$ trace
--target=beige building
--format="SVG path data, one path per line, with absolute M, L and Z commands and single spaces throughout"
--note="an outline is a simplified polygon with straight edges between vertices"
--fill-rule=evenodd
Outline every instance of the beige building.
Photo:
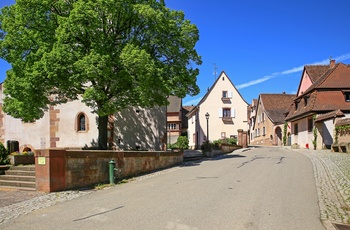
M 48 110 L 41 119 L 28 123 L 12 117 L 3 112 L 2 108 L 3 88 L 2 83 L 0 86 L 0 141 L 6 146 L 8 141 L 18 143 L 20 151 L 27 150 L 32 150 L 48 148 L 75 148 L 92 147 L 96 145 L 98 136 L 97 117 L 85 104 L 78 100 L 55 106 L 50 106 Z M 159 150 L 164 149 L 164 140 L 166 137 L 166 106 L 149 109 L 135 107 L 129 108 L 110 116 L 108 127 L 109 147 L 115 149 L 136 149 Z
M 223 71 L 212 86 L 197 105 L 187 114 L 188 120 L 188 130 L 189 146 L 192 148 L 199 148 L 202 143 L 208 140 L 211 142 L 215 140 L 229 138 L 237 138 L 239 128 L 240 129 L 247 131 L 248 127 L 247 122 L 247 103 L 235 87 L 230 79 Z M 208 120 L 206 114 L 209 114 Z
M 258 100 L 256 104 L 256 111 L 251 132 L 252 132 L 251 143 L 253 145 L 265 145 L 269 146 L 276 145 L 283 145 L 283 137 L 285 118 L 285 114 L 288 112 L 289 108 L 293 101 L 295 95 L 291 94 L 260 94 Z M 288 137 L 290 137 L 290 125 L 286 125 L 286 144 L 288 144 Z

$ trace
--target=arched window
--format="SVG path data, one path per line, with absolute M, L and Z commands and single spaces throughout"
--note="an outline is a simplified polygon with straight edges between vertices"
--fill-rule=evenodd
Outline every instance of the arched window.
M 87 122 L 86 117 L 84 113 L 80 113 L 77 117 L 77 131 L 86 131 L 87 129 Z

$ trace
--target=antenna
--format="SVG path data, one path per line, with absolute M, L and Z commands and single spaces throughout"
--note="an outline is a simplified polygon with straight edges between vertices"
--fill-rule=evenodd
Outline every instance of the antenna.
M 216 81 L 217 77 L 217 68 L 216 63 L 213 63 L 214 67 L 214 72 L 213 73 Z

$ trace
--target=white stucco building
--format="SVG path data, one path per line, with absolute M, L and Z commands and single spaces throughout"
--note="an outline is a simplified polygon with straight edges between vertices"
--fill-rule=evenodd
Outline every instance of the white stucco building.
M 248 131 L 247 114 L 247 110 L 248 104 L 235 87 L 225 72 L 222 72 L 212 86 L 197 105 L 187 114 L 188 120 L 188 128 L 189 146 L 192 148 L 199 148 L 201 144 L 209 139 L 211 141 L 233 137 L 233 138 L 237 138 L 239 128 L 245 131 Z M 205 115 L 209 113 L 209 119 L 207 120 Z M 209 138 L 206 136 L 208 132 Z
M 29 149 L 33 151 L 37 149 L 54 148 L 79 148 L 95 146 L 98 142 L 98 136 L 97 115 L 91 112 L 91 109 L 79 100 L 67 102 L 67 103 L 55 106 L 50 106 L 48 110 L 41 119 L 31 122 L 24 122 L 20 119 L 14 118 L 4 113 L 2 108 L 3 102 L 3 86 L 1 83 L 0 88 L 0 141 L 6 146 L 8 141 L 14 142 L 18 142 L 20 151 Z M 108 141 L 110 148 L 124 150 L 132 149 L 161 150 L 164 148 L 164 138 L 166 141 L 166 106 L 149 109 L 138 107 L 131 107 L 115 114 L 109 117 L 108 132 Z

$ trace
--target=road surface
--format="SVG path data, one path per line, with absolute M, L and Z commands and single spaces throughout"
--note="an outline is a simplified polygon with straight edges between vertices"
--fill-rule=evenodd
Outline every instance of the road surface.
M 252 149 L 248 151 L 238 151 L 231 154 L 200 162 L 192 162 L 144 177 L 128 183 L 92 193 L 76 199 L 38 210 L 17 218 L 2 225 L 1 229 L 5 230 L 10 229 L 87 229 L 166 229 L 177 230 L 248 229 L 319 230 L 324 228 L 321 222 L 312 165 L 310 161 L 305 155 L 286 149 L 275 147 L 268 148 L 264 147 Z

